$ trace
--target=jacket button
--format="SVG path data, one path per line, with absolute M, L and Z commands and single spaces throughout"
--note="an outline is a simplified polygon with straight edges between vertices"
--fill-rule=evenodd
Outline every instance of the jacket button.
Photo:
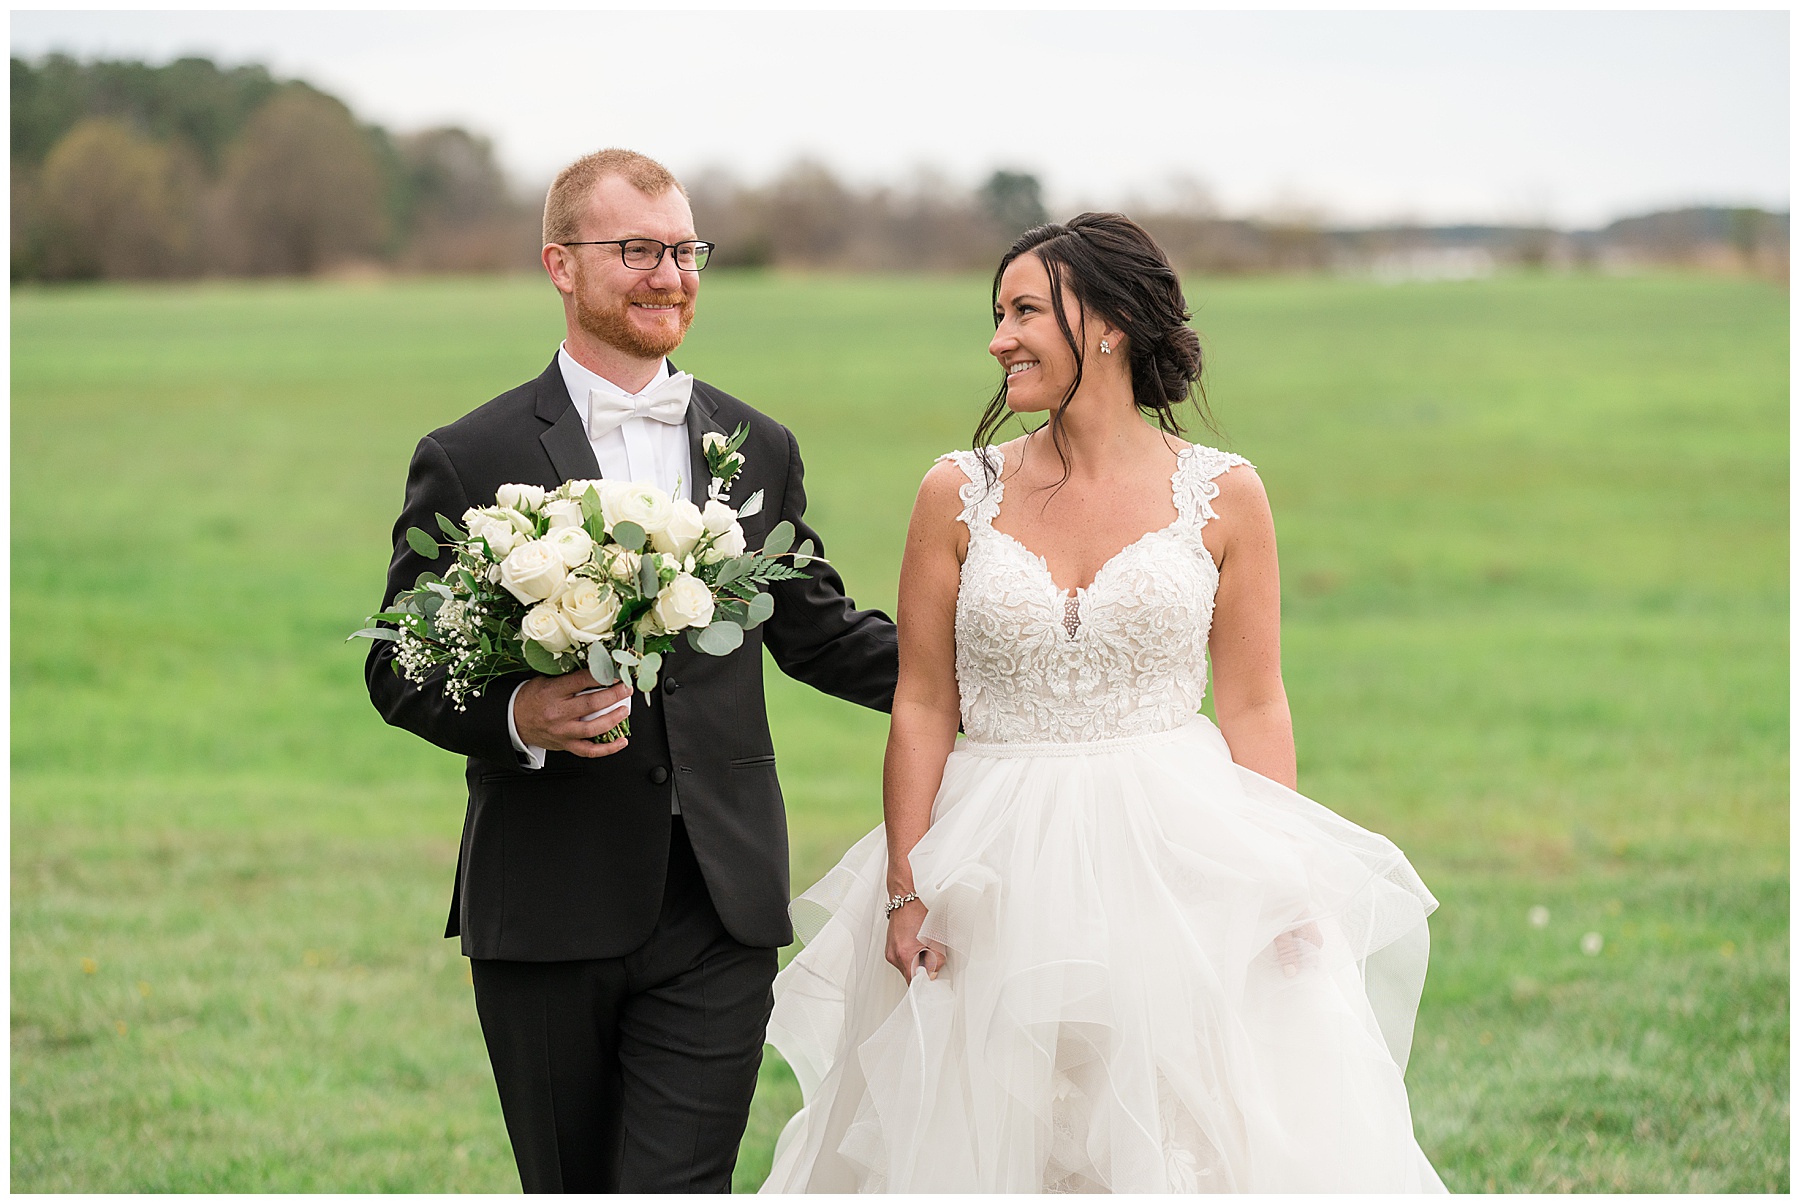
M 680 685 L 678 681 L 673 679 L 666 679 L 663 684 L 666 691 L 671 693 L 679 689 Z
M 668 780 L 669 772 L 665 767 L 657 766 L 650 770 L 649 777 L 652 783 L 660 785 Z

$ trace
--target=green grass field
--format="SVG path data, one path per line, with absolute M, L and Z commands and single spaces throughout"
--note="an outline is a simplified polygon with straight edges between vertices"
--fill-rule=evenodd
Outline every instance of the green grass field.
M 1788 1162 L 1787 294 L 1765 283 L 1692 277 L 1522 277 L 1388 288 L 1346 281 L 1195 282 L 1190 288 L 1227 444 L 1258 463 L 1274 503 L 1284 562 L 1287 680 L 1296 719 L 1303 791 L 1404 847 L 1442 902 L 1408 1081 L 1422 1144 L 1455 1190 L 1786 1191 Z M 461 958 L 441 933 L 464 799 L 457 760 L 380 723 L 363 694 L 362 647 L 341 640 L 377 604 L 407 461 L 416 437 L 542 369 L 561 331 L 552 291 L 534 280 L 14 291 L 12 316 L 12 1184 L 17 1191 L 502 1191 L 518 1189 Z M 890 609 L 910 497 L 935 453 L 962 445 L 993 382 L 984 282 L 972 279 L 781 278 L 713 274 L 681 364 L 789 423 L 808 455 L 812 515 L 859 600 Z M 769 692 L 802 886 L 877 821 L 884 721 L 772 676 Z M 798 1089 L 771 1058 L 738 1167 L 739 1188 L 756 1186 Z

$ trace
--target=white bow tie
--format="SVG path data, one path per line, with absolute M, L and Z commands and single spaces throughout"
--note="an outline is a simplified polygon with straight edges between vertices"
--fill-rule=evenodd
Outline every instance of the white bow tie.
M 691 395 L 693 376 L 678 371 L 655 387 L 635 396 L 624 396 L 613 391 L 596 388 L 589 390 L 587 431 L 590 439 L 596 439 L 618 428 L 628 419 L 636 417 L 648 418 L 670 425 L 678 425 L 684 422 Z

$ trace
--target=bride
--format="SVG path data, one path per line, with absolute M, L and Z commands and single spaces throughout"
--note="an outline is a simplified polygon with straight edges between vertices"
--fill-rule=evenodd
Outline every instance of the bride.
M 884 771 L 885 821 L 792 906 L 805 948 L 777 978 L 769 1038 L 796 1072 L 806 1103 L 782 1132 L 764 1191 L 1443 1191 L 1414 1137 L 1403 1076 L 1426 959 L 1432 897 L 1397 847 L 1296 793 L 1295 752 L 1279 661 L 1279 580 L 1272 518 L 1261 480 L 1243 458 L 1179 440 L 1175 411 L 1200 375 L 1201 355 L 1177 277 L 1150 236 L 1122 215 L 1087 214 L 1028 232 L 1006 253 L 996 277 L 994 355 L 1006 378 L 976 431 L 976 451 L 949 453 L 925 476 L 911 521 L 899 586 L 900 672 Z M 1043 427 L 996 448 L 988 439 L 1009 415 L 1047 412 Z M 1210 653 L 1217 727 L 1200 715 Z

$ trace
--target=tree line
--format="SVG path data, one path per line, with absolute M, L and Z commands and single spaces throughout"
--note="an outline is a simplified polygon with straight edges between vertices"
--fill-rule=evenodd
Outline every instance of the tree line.
M 513 197 L 487 140 L 455 127 L 398 135 L 360 120 L 339 100 L 301 81 L 277 80 L 262 66 L 222 68 L 203 58 L 185 58 L 160 67 L 137 62 L 87 62 L 54 55 L 38 63 L 11 59 L 12 278 L 47 280 L 158 278 L 206 275 L 304 275 L 355 264 L 378 263 L 419 270 L 497 270 L 531 262 L 538 245 L 536 210 Z
M 220 67 L 201 57 L 155 66 L 139 62 L 88 62 L 55 55 L 37 63 L 12 59 L 12 279 L 67 280 L 233 275 L 303 275 L 363 264 L 408 271 L 529 271 L 538 263 L 541 199 L 513 193 L 487 140 L 455 126 L 399 135 L 358 119 L 343 102 L 301 81 L 274 79 L 263 66 Z M 1184 271 L 1208 274 L 1370 271 L 1402 277 L 1478 273 L 1500 266 L 1551 267 L 1674 265 L 1787 277 L 1788 214 L 1749 209 L 1691 209 L 1624 219 L 1598 231 L 1561 231 L 1545 225 L 1336 228 L 1308 213 L 1224 216 L 1201 187 L 1190 185 L 1163 202 L 1127 205 Z M 1013 237 L 1048 218 L 1039 180 L 1027 171 L 1000 169 L 972 190 L 926 171 L 900 183 L 853 187 L 818 161 L 801 160 L 761 185 L 712 169 L 686 180 L 699 234 L 718 243 L 717 265 L 835 270 L 990 270 Z

